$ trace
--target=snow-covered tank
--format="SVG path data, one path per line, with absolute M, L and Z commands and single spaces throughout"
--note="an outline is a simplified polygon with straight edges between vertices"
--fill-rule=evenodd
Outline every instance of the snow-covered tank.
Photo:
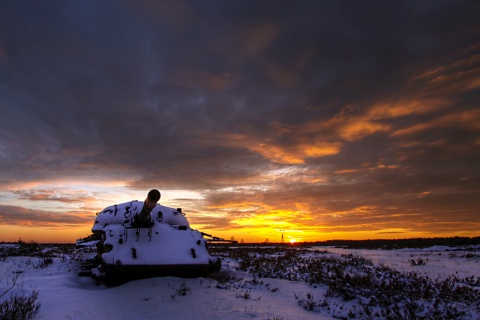
M 163 206 L 157 203 L 160 198 L 160 192 L 154 189 L 149 192 L 145 201 L 131 201 L 107 207 L 97 214 L 92 230 L 92 234 L 88 238 L 77 239 L 77 248 L 82 247 L 96 245 L 100 264 L 97 268 L 92 269 L 92 277 L 103 278 L 105 282 L 118 283 L 130 280 L 158 276 L 172 276 L 191 277 L 204 276 L 214 271 L 220 270 L 221 262 L 219 258 L 211 256 L 207 249 L 207 239 L 203 238 L 205 234 L 191 228 L 181 208 L 174 208 Z

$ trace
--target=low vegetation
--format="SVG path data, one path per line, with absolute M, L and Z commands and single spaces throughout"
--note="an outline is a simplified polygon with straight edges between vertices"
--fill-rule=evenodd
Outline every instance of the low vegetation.
M 217 253 L 237 261 L 239 270 L 248 272 L 259 279 L 264 278 L 276 278 L 306 282 L 313 287 L 323 286 L 327 287 L 325 297 L 315 297 L 311 292 L 303 296 L 294 294 L 298 304 L 306 310 L 317 312 L 326 312 L 339 319 L 357 318 L 368 319 L 437 319 L 441 318 L 456 319 L 474 319 L 480 312 L 480 278 L 471 277 L 462 279 L 453 275 L 443 279 L 433 279 L 416 272 L 400 272 L 383 265 L 376 265 L 370 260 L 351 254 L 338 256 L 330 254 L 326 251 L 315 254 L 306 249 L 283 247 L 240 247 L 230 250 L 226 248 L 216 248 Z M 415 259 L 410 260 L 411 266 L 424 265 L 427 260 Z
M 305 246 L 274 245 L 256 246 L 239 245 L 234 247 L 230 246 L 210 246 L 211 253 L 221 257 L 240 271 L 249 273 L 252 278 L 245 278 L 224 270 L 211 275 L 210 279 L 218 289 L 234 290 L 238 299 L 261 301 L 261 296 L 256 295 L 252 289 L 262 287 L 273 293 L 281 289 L 269 285 L 268 278 L 274 278 L 307 283 L 312 288 L 312 292 L 299 294 L 292 292 L 292 297 L 299 307 L 311 312 L 317 312 L 330 315 L 337 319 L 476 319 L 480 313 L 480 277 L 460 278 L 454 275 L 433 279 L 421 272 L 423 266 L 430 263 L 428 259 L 412 258 L 407 261 L 414 271 L 402 272 L 381 264 L 375 264 L 370 260 L 353 254 L 339 255 L 327 251 L 314 251 Z M 62 261 L 67 259 L 78 260 L 81 264 L 89 256 L 76 252 L 73 245 L 41 245 L 34 243 L 26 243 L 20 240 L 18 243 L 0 246 L 0 260 L 8 259 L 12 256 L 30 256 L 32 260 L 24 260 L 29 268 L 45 268 L 56 259 Z M 32 291 L 29 295 L 12 293 L 16 283 L 12 280 L 12 286 L 0 293 L 0 320 L 9 319 L 32 319 L 39 312 L 38 291 Z M 479 259 L 480 255 L 477 249 L 457 251 L 453 249 L 447 253 L 451 258 Z M 183 281 L 177 288 L 173 288 L 172 300 L 191 293 L 191 287 Z M 278 315 L 271 320 L 285 320 Z
M 23 265 L 18 266 L 19 269 L 40 268 L 46 268 L 53 262 L 54 258 L 59 258 L 61 261 L 65 261 L 66 257 L 74 255 L 74 245 L 43 245 L 33 242 L 25 242 L 20 239 L 17 243 L 7 244 L 0 246 L 0 260 L 3 261 L 11 257 L 24 256 L 31 258 L 24 260 Z M 38 300 L 39 291 L 34 290 L 29 293 L 21 292 L 15 292 L 15 288 L 22 285 L 18 283 L 19 275 L 17 274 L 10 279 L 11 285 L 2 292 L 0 292 L 0 298 L 2 301 L 0 304 L 0 320 L 19 320 L 32 319 L 37 315 L 40 310 L 41 304 Z
M 41 304 L 37 301 L 38 295 L 38 291 L 34 291 L 29 295 L 25 296 L 16 294 L 12 295 L 6 300 L 0 304 L 0 320 L 18 320 L 31 319 L 35 317 L 39 311 Z

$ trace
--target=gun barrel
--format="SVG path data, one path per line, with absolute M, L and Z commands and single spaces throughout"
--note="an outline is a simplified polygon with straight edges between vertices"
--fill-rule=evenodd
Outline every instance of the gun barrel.
M 146 199 L 145 198 L 144 206 L 148 207 L 150 210 L 154 208 L 160 199 L 161 195 L 159 191 L 157 189 L 153 189 L 149 191 L 149 192 Z
M 149 191 L 149 192 L 146 199 L 145 198 L 144 204 L 140 212 L 136 217 L 135 215 L 135 223 L 138 224 L 144 225 L 145 224 L 150 224 L 151 222 L 151 217 L 150 213 L 155 207 L 160 199 L 161 196 L 159 191 L 155 189 L 153 189 Z
M 204 233 L 206 232 L 201 232 L 202 237 L 203 236 L 206 236 L 210 238 L 211 239 L 207 239 L 207 241 L 212 242 L 224 242 L 231 243 L 235 244 L 239 242 L 235 240 L 228 240 L 214 236 L 210 234 Z

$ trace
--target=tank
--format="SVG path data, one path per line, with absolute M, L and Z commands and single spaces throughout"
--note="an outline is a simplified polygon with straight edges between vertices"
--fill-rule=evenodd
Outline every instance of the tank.
M 78 239 L 76 243 L 77 248 L 92 246 L 97 246 L 97 259 L 99 263 L 98 267 L 91 269 L 91 276 L 102 280 L 108 284 L 117 284 L 136 279 L 160 276 L 197 277 L 207 275 L 212 272 L 220 270 L 222 261 L 208 252 L 208 245 L 209 239 L 203 237 L 207 234 L 191 229 L 186 217 L 181 208 L 171 208 L 159 204 L 160 192 L 152 188 L 144 201 L 132 201 L 114 205 L 107 207 L 97 214 L 92 230 L 92 234 L 85 238 Z

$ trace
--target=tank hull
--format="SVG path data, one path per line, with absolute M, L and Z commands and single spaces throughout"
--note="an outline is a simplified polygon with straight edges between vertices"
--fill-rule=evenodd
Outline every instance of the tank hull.
M 104 264 L 102 268 L 104 275 L 101 280 L 108 285 L 118 285 L 133 280 L 157 277 L 165 277 L 169 276 L 186 278 L 205 277 L 212 273 L 212 272 L 219 271 L 221 267 L 221 262 L 219 259 L 214 262 L 202 265 L 198 264 L 154 265 L 126 265 L 122 266 L 108 265 Z

